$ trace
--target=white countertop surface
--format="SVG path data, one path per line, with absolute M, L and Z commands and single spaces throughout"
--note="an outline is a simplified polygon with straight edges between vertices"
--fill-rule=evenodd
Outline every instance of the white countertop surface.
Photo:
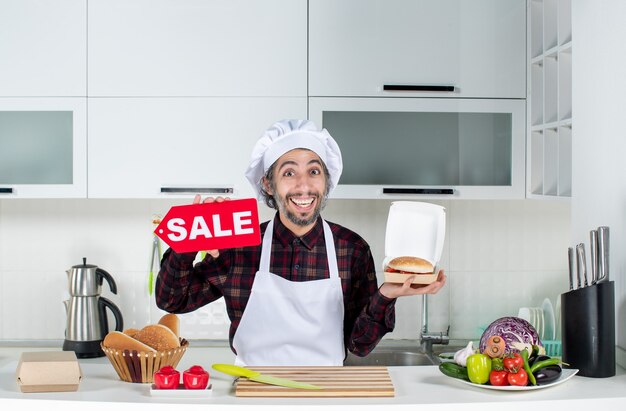
M 177 367 L 181 371 L 197 363 L 210 371 L 213 388 L 211 396 L 204 398 L 171 398 L 152 397 L 149 392 L 149 384 L 134 384 L 121 381 L 106 357 L 79 360 L 83 375 L 78 391 L 61 393 L 20 393 L 15 380 L 15 373 L 20 353 L 27 351 L 60 350 L 60 347 L 0 347 L 0 408 L 4 410 L 15 410 L 26 406 L 43 407 L 47 410 L 89 409 L 94 410 L 171 410 L 173 405 L 187 409 L 212 409 L 242 410 L 246 409 L 265 410 L 298 406 L 298 409 L 324 410 L 347 409 L 355 410 L 372 409 L 380 410 L 381 406 L 397 409 L 415 409 L 419 403 L 419 410 L 447 410 L 451 409 L 474 410 L 496 409 L 517 410 L 558 409 L 579 410 L 604 407 L 625 409 L 626 403 L 626 371 L 618 366 L 616 377 L 598 379 L 575 376 L 562 384 L 544 389 L 521 392 L 494 391 L 470 386 L 445 376 L 439 372 L 436 366 L 402 367 L 388 367 L 395 389 L 395 398 L 238 398 L 234 396 L 233 378 L 212 370 L 211 365 L 215 363 L 233 363 L 234 356 L 228 347 L 194 346 L 193 342 Z

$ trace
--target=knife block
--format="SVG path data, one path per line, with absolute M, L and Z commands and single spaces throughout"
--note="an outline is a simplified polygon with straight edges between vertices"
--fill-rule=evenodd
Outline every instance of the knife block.
M 616 374 L 615 345 L 615 312 L 614 281 L 609 281 L 570 291 L 561 295 L 562 335 L 562 362 L 569 364 L 568 368 L 580 369 L 577 375 L 598 378 L 612 377 Z

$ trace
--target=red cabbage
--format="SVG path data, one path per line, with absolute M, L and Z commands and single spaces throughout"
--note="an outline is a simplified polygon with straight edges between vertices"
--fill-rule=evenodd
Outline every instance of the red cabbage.
M 506 345 L 505 354 L 510 354 L 520 351 L 512 346 L 513 343 L 527 343 L 542 346 L 539 336 L 535 328 L 526 320 L 516 317 L 503 317 L 496 320 L 489 325 L 483 333 L 481 337 L 479 346 L 480 352 L 484 352 L 488 339 L 492 336 L 497 335 L 504 339 Z

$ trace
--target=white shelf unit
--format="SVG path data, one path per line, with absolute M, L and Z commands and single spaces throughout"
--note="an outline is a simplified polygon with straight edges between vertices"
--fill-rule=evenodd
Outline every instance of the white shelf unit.
M 571 0 L 529 0 L 528 35 L 529 50 L 528 55 L 528 94 L 527 183 L 527 198 L 570 198 L 572 191 L 571 171 L 572 135 L 572 53 Z

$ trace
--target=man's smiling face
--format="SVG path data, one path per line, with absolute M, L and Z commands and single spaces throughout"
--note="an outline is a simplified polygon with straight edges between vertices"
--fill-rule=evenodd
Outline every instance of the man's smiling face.
M 283 223 L 294 232 L 302 231 L 303 228 L 310 229 L 315 222 L 325 204 L 327 191 L 327 179 L 322 162 L 318 155 L 312 151 L 304 149 L 294 149 L 282 155 L 274 164 L 273 177 L 273 184 L 264 181 L 266 191 L 273 196 L 277 204 Z

